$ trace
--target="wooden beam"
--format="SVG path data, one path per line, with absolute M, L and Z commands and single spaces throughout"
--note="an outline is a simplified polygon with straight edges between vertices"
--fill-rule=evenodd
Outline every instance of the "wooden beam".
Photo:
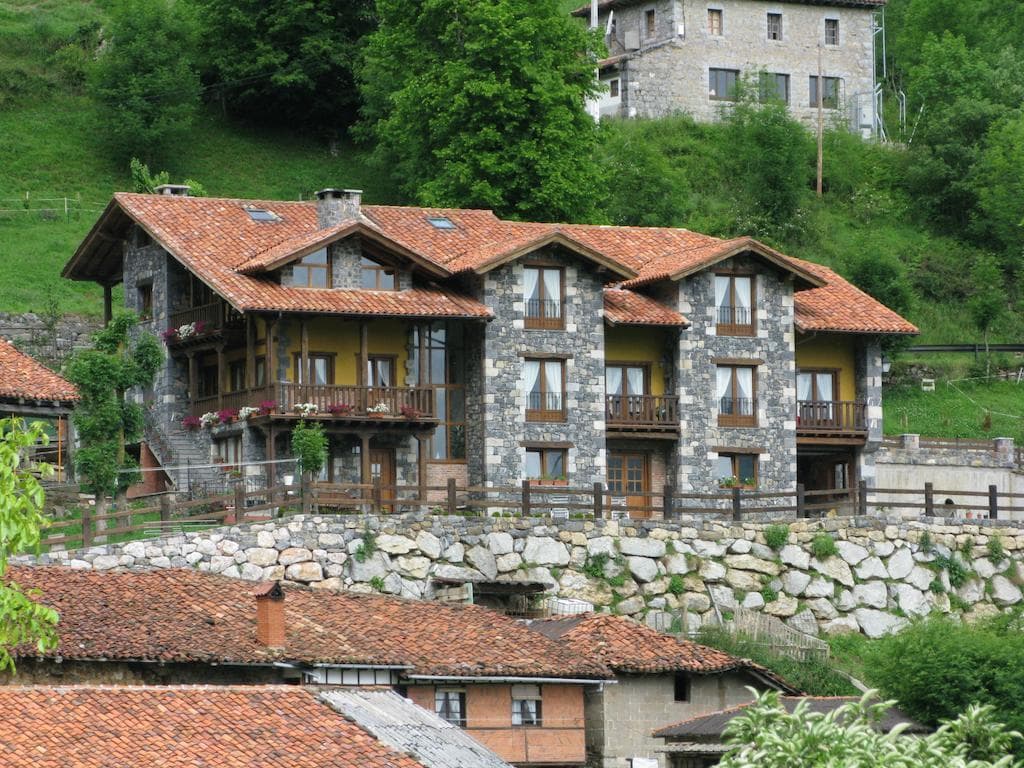
M 426 501 L 426 489 L 428 484 L 427 479 L 428 455 L 429 437 L 422 435 L 417 435 L 418 449 L 418 473 L 419 497 L 421 501 Z
M 103 299 L 104 305 L 103 310 L 104 326 L 108 326 L 112 319 L 112 286 L 108 284 L 103 284 Z
M 255 343 L 256 331 L 254 317 L 248 313 L 245 315 L 246 321 L 246 361 L 245 384 L 246 389 L 252 391 L 256 386 L 256 368 Z
M 189 399 L 193 401 L 197 399 L 198 395 L 198 371 L 196 363 L 194 350 L 187 353 L 188 363 L 188 377 Z
M 370 436 L 368 432 L 364 432 L 359 435 L 361 440 L 360 457 L 361 466 L 360 479 L 360 484 L 368 484 L 372 481 L 370 478 L 371 472 L 369 452 L 370 454 Z
M 368 386 L 370 382 L 367 379 L 368 355 L 368 322 L 362 321 L 359 326 L 360 338 L 359 361 L 359 370 L 357 373 L 357 381 L 360 386 Z
M 308 386 L 313 384 L 309 369 L 309 350 L 308 327 L 307 317 L 303 316 L 300 320 L 300 363 L 299 380 Z
M 226 388 L 226 376 L 225 353 L 225 349 L 223 344 L 218 344 L 216 348 L 217 358 L 217 383 L 218 411 L 223 407 L 223 398 Z
M 426 337 L 430 327 L 429 323 L 423 323 L 418 326 L 418 386 L 422 387 L 427 385 L 428 366 Z
M 266 324 L 266 360 L 265 364 L 266 374 L 266 382 L 272 391 L 271 400 L 276 396 L 276 388 L 278 377 L 277 367 L 275 338 L 277 327 L 277 320 L 268 317 Z

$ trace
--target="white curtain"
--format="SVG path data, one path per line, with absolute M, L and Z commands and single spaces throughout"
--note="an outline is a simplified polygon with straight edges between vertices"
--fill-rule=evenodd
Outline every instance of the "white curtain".
M 728 305 L 728 296 L 730 279 L 725 276 L 720 276 L 716 275 L 714 284 L 715 294 L 715 305 L 717 309 Z
M 562 363 L 557 361 L 549 361 L 544 364 L 545 380 L 545 386 L 547 394 L 547 403 L 543 404 L 542 408 L 549 410 L 557 410 L 562 408 Z
M 526 268 L 524 271 L 524 296 L 527 301 L 537 298 L 539 270 L 535 268 Z
M 643 368 L 630 367 L 626 369 L 627 376 L 628 394 L 636 396 L 644 394 L 643 377 Z
M 736 379 L 737 389 L 736 398 L 748 402 L 740 404 L 740 413 L 747 415 L 752 414 L 753 384 L 753 369 L 749 368 L 736 368 Z
M 797 373 L 797 392 L 798 400 L 803 401 L 808 401 L 812 399 L 812 374 L 808 373 Z
M 824 401 L 831 401 L 834 399 L 833 384 L 833 377 L 831 373 L 818 373 L 816 376 L 818 399 Z
M 752 278 L 748 277 L 735 277 L 735 301 L 737 309 L 742 311 L 737 313 L 736 323 L 749 323 L 751 319 L 750 308 L 751 308 Z
M 719 402 L 722 398 L 731 397 L 732 369 L 725 367 L 717 367 L 716 372 L 717 396 Z
M 524 362 L 524 376 L 525 390 L 528 395 L 531 395 L 539 390 L 540 362 L 528 360 Z M 531 406 L 538 407 L 537 405 L 531 402 Z
M 606 368 L 606 395 L 622 395 L 622 369 L 618 367 Z
M 556 269 L 547 269 L 543 271 L 543 278 L 546 297 L 549 301 L 553 302 L 553 306 L 558 310 L 552 315 L 558 318 L 561 314 L 560 310 L 561 290 L 560 280 L 561 272 Z

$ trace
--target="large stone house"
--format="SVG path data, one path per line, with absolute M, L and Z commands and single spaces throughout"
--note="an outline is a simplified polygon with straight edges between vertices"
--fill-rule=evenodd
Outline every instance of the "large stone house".
M 663 634 L 643 625 L 606 614 L 589 614 L 532 621 L 530 628 L 574 652 L 605 664 L 615 672 L 616 684 L 589 688 L 585 695 L 588 765 L 594 768 L 628 768 L 639 765 L 656 765 L 665 768 L 664 744 L 652 734 L 665 723 L 687 719 L 751 701 L 751 689 L 797 693 L 790 684 L 759 665 L 699 644 Z
M 315 409 L 330 438 L 330 459 L 323 475 L 334 482 L 437 487 L 454 478 L 459 486 L 518 486 L 524 481 L 590 488 L 597 483 L 643 516 L 659 510 L 649 501 L 667 485 L 685 493 L 714 493 L 724 483 L 769 491 L 842 487 L 874 477 L 872 454 L 881 441 L 881 336 L 916 333 L 915 327 L 823 266 L 787 256 L 749 238 L 722 240 L 682 229 L 615 227 L 502 221 L 490 211 L 361 205 L 359 191 L 322 190 L 312 202 L 255 201 L 189 197 L 186 188 L 167 187 L 158 195 L 116 194 L 63 271 L 68 279 L 98 281 L 107 288 L 123 282 L 125 303 L 167 340 L 167 361 L 152 391 L 138 395 L 148 403 L 147 446 L 164 466 L 244 465 L 247 473 L 263 471 L 253 463 L 287 458 L 289 432 L 304 410 Z M 201 418 L 213 428 L 192 429 Z
M 783 100 L 795 117 L 809 123 L 817 119 L 819 75 L 822 83 L 821 103 L 829 125 L 838 121 L 869 137 L 876 128 L 875 38 L 879 27 L 875 16 L 886 0 L 606 0 L 598 2 L 600 24 L 610 56 L 601 62 L 600 79 L 604 90 L 599 103 L 601 116 L 658 117 L 684 111 L 699 120 L 715 120 L 722 105 L 732 101 L 738 83 L 745 79 L 763 95 Z M 590 18 L 590 5 L 576 9 L 575 14 Z
M 59 648 L 41 656 L 33 646 L 16 650 L 17 673 L 0 675 L 0 684 L 14 685 L 303 685 L 327 688 L 391 689 L 464 731 L 505 760 L 520 766 L 580 766 L 585 762 L 584 688 L 598 687 L 613 677 L 605 665 L 530 631 L 523 623 L 484 608 L 312 588 L 276 582 L 253 582 L 187 569 L 119 571 L 80 570 L 61 566 L 10 567 L 8 577 L 26 589 L 39 590 L 40 600 L 60 613 Z M 363 711 L 371 702 L 340 696 L 338 708 Z M 307 561 L 280 568 L 282 576 L 300 577 L 299 568 L 320 567 Z M 281 553 L 298 558 L 303 548 L 292 545 Z M 379 717 L 366 720 L 384 727 Z

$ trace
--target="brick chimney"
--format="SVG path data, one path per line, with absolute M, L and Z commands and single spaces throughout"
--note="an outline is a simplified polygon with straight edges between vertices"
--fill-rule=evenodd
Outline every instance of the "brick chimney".
M 168 196 L 184 196 L 186 197 L 190 195 L 190 186 L 183 184 L 163 184 L 155 187 L 154 192 L 155 194 Z
M 273 648 L 283 648 L 286 644 L 286 632 L 284 606 L 284 592 L 279 582 L 266 582 L 259 585 L 254 591 L 256 602 L 257 630 L 257 638 L 261 645 Z
M 360 215 L 361 200 L 362 190 L 326 188 L 316 192 L 318 227 L 324 229 L 334 226 L 347 219 L 358 219 Z

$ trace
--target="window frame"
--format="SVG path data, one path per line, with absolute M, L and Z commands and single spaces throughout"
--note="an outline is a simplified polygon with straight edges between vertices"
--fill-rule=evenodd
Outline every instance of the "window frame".
M 330 248 L 324 247 L 307 254 L 300 259 L 292 263 L 292 273 L 291 282 L 293 287 L 306 288 L 321 290 L 332 288 L 332 260 Z M 313 275 L 323 272 L 324 285 L 313 285 Z M 324 257 L 324 264 L 307 262 L 307 260 L 322 253 Z M 305 281 L 299 281 L 298 276 L 301 270 L 305 270 Z
M 644 34 L 643 39 L 648 40 L 652 40 L 656 38 L 657 32 L 657 17 L 655 8 L 647 8 L 644 12 L 643 20 L 644 20 L 643 30 Z
M 232 360 L 227 363 L 228 371 L 228 392 L 241 392 L 246 390 L 246 372 L 247 362 L 244 358 L 239 360 Z
M 321 351 L 309 351 L 307 358 L 308 368 L 304 377 L 301 367 L 301 352 L 293 352 L 293 364 L 292 371 L 296 384 L 315 386 L 335 386 L 335 363 L 336 353 Z M 326 360 L 326 375 L 327 381 L 324 385 L 306 381 L 308 374 L 313 370 L 315 360 Z
M 709 67 L 708 72 L 708 98 L 712 101 L 722 101 L 731 102 L 735 101 L 735 93 L 739 85 L 740 79 L 740 70 L 725 68 Z M 712 84 L 713 73 L 723 73 L 733 76 L 733 82 L 731 88 L 727 88 L 727 94 L 723 96 L 718 94 L 716 89 L 713 93 Z
M 755 336 L 757 324 L 757 287 L 756 274 L 748 271 L 736 271 L 718 270 L 713 277 L 713 294 L 712 298 L 715 309 L 715 323 L 716 335 L 725 336 Z M 736 278 L 750 278 L 750 316 L 749 323 L 736 323 Z M 723 306 L 729 308 L 729 317 L 733 322 L 721 323 L 721 312 L 714 297 L 714 283 L 720 278 L 729 278 L 729 288 L 727 294 L 728 303 Z
M 752 362 L 748 364 L 742 363 L 716 364 L 716 404 L 718 408 L 718 426 L 731 427 L 758 427 L 758 364 Z M 721 404 L 725 398 L 719 398 L 717 390 L 717 370 L 728 369 L 731 373 L 730 388 L 733 394 L 731 399 L 732 407 L 732 413 L 724 413 Z M 736 396 L 739 390 L 737 378 L 739 370 L 751 370 L 751 393 L 750 414 L 740 414 L 742 400 Z
M 527 422 L 565 422 L 567 417 L 566 400 L 567 368 L 565 359 L 546 357 L 532 357 L 526 356 L 523 360 L 524 369 L 527 363 L 538 363 L 540 367 L 538 382 L 540 386 L 540 403 L 546 406 L 548 397 L 545 368 L 548 363 L 557 363 L 560 368 L 561 387 L 560 392 L 560 408 L 556 409 L 540 408 L 530 408 L 530 400 L 533 395 L 532 391 L 526 393 L 527 400 L 525 418 Z
M 822 94 L 822 109 L 837 110 L 840 104 L 841 81 L 840 77 L 811 75 L 809 77 L 809 104 L 810 108 L 817 109 L 818 105 L 817 88 L 819 79 L 824 81 L 824 91 Z M 832 98 L 828 97 L 829 83 L 834 83 L 834 93 Z
M 439 321 L 423 326 L 416 326 L 414 333 L 413 352 L 417 356 L 412 366 L 416 373 L 416 386 L 434 389 L 435 417 L 438 421 L 436 429 L 431 433 L 428 454 L 428 462 L 442 464 L 465 464 L 468 460 L 466 445 L 465 391 L 465 363 L 464 354 L 460 356 L 462 361 L 461 372 L 456 374 L 457 366 L 453 366 L 451 353 L 454 323 Z M 453 393 L 462 399 L 463 419 L 452 419 Z M 461 433 L 462 456 L 452 457 L 453 433 Z M 445 445 L 443 458 L 435 456 L 439 428 L 444 430 Z M 418 356 L 421 351 L 426 355 L 425 367 L 426 381 L 419 381 L 420 366 Z M 442 372 L 434 371 L 434 354 L 437 350 L 443 352 Z M 437 406 L 437 390 L 445 391 L 443 414 Z M 465 348 L 465 335 L 454 343 L 461 349 Z M 435 342 L 437 330 L 443 330 L 443 342 Z M 421 342 L 419 336 L 426 327 L 426 338 Z
M 454 725 L 461 728 L 465 728 L 467 724 L 466 709 L 466 688 L 436 687 L 434 693 L 434 700 L 435 714 L 450 724 Z M 453 719 L 443 711 L 449 708 L 450 704 L 448 696 L 453 694 L 458 697 L 459 707 L 459 717 Z M 444 697 L 443 702 L 439 699 L 443 695 Z
M 541 263 L 525 263 L 524 268 L 524 275 L 526 270 L 538 270 L 538 299 L 531 299 L 525 295 L 525 279 L 523 292 L 524 300 L 524 328 L 528 330 L 565 330 L 565 268 L 561 266 Z M 558 316 L 548 316 L 545 302 L 556 301 L 547 295 L 547 290 L 544 275 L 545 271 L 555 271 L 559 272 L 559 295 L 557 299 Z M 530 301 L 539 301 L 538 308 L 541 312 L 535 315 L 530 313 Z
M 189 273 L 189 308 L 197 308 L 214 303 L 218 297 L 214 291 L 193 273 Z
M 763 103 L 775 100 L 780 101 L 788 106 L 791 98 L 791 76 L 787 73 L 781 73 L 761 71 L 758 77 L 758 98 L 759 102 Z M 784 93 L 785 92 L 784 98 L 779 96 L 779 82 L 785 83 Z M 769 83 L 768 78 L 773 78 Z
M 524 477 L 533 484 L 542 485 L 550 481 L 566 482 L 568 478 L 568 449 L 564 447 L 548 446 L 538 446 L 526 446 L 524 456 Z M 546 470 L 549 465 L 547 455 L 556 453 L 561 454 L 561 462 L 565 473 L 559 476 L 547 475 Z M 541 472 L 540 477 L 530 477 L 526 470 L 526 457 L 531 453 L 538 453 Z
M 728 485 L 723 483 L 724 477 L 716 478 L 720 488 L 736 487 L 748 490 L 755 490 L 759 484 L 759 473 L 760 453 L 741 449 L 731 449 L 718 452 L 716 461 L 722 459 L 729 459 L 732 473 L 729 477 L 737 481 L 736 485 Z M 754 476 L 747 478 L 754 482 L 745 484 L 738 471 L 740 467 L 739 462 L 742 457 L 752 457 Z
M 398 369 L 397 360 L 397 355 L 391 354 L 368 354 L 366 358 L 366 370 L 363 371 L 363 386 L 375 388 L 394 388 L 398 387 L 397 380 Z M 387 362 L 389 366 L 391 375 L 391 383 L 387 384 L 380 384 L 371 382 L 372 374 L 377 372 L 374 364 L 383 362 Z
M 711 37 L 724 37 L 724 10 L 720 8 L 708 8 L 708 35 Z M 717 31 L 716 31 L 715 19 L 717 19 Z
M 513 685 L 510 692 L 511 696 L 512 728 L 536 728 L 543 727 L 543 709 L 542 705 L 543 695 L 541 685 Z M 524 722 L 522 708 L 518 705 L 527 701 L 535 702 L 536 711 L 529 722 Z M 522 691 L 527 688 L 536 688 L 536 694 L 531 696 L 523 696 Z M 521 692 L 518 697 L 516 688 Z
M 398 268 L 383 264 L 363 255 L 360 259 L 360 290 L 367 290 L 391 292 L 399 290 Z M 373 273 L 375 286 L 374 287 L 366 287 L 363 282 L 364 278 L 369 273 Z M 390 276 L 392 281 L 392 285 L 390 288 L 381 286 L 384 276 Z
M 676 672 L 673 681 L 673 700 L 676 702 L 689 702 L 691 699 L 692 688 L 690 675 L 684 672 Z
M 225 471 L 237 470 L 244 462 L 242 440 L 242 434 L 236 434 L 225 437 L 214 439 L 211 446 L 215 454 L 215 459 L 223 459 L 223 462 L 215 462 Z M 227 451 L 221 450 L 227 446 Z
M 620 98 L 620 78 L 614 78 L 609 81 L 609 98 Z
M 796 374 L 798 401 L 799 403 L 799 379 L 800 375 L 805 374 L 812 376 L 811 383 L 812 396 L 809 402 L 838 402 L 839 386 L 839 373 L 840 369 L 819 367 L 817 368 L 797 368 Z M 826 374 L 831 376 L 832 380 L 832 386 L 833 398 L 826 401 L 818 396 L 818 386 L 817 375 Z
M 153 319 L 153 283 L 152 280 L 140 283 L 136 285 L 138 308 L 138 314 L 140 322 L 147 322 Z
M 218 366 L 214 363 L 210 364 L 204 364 L 200 362 L 198 371 L 197 384 L 198 394 L 193 396 L 193 399 L 201 399 L 216 396 L 220 394 L 220 386 Z
M 766 17 L 766 36 L 768 41 L 782 42 L 784 38 L 783 35 L 783 14 L 780 12 L 767 12 Z M 773 31 L 773 23 L 778 27 Z
M 827 46 L 839 47 L 841 43 L 840 30 L 840 19 L 836 18 L 830 18 L 826 17 L 824 20 L 824 44 Z M 834 35 L 833 39 L 830 43 L 830 28 Z

